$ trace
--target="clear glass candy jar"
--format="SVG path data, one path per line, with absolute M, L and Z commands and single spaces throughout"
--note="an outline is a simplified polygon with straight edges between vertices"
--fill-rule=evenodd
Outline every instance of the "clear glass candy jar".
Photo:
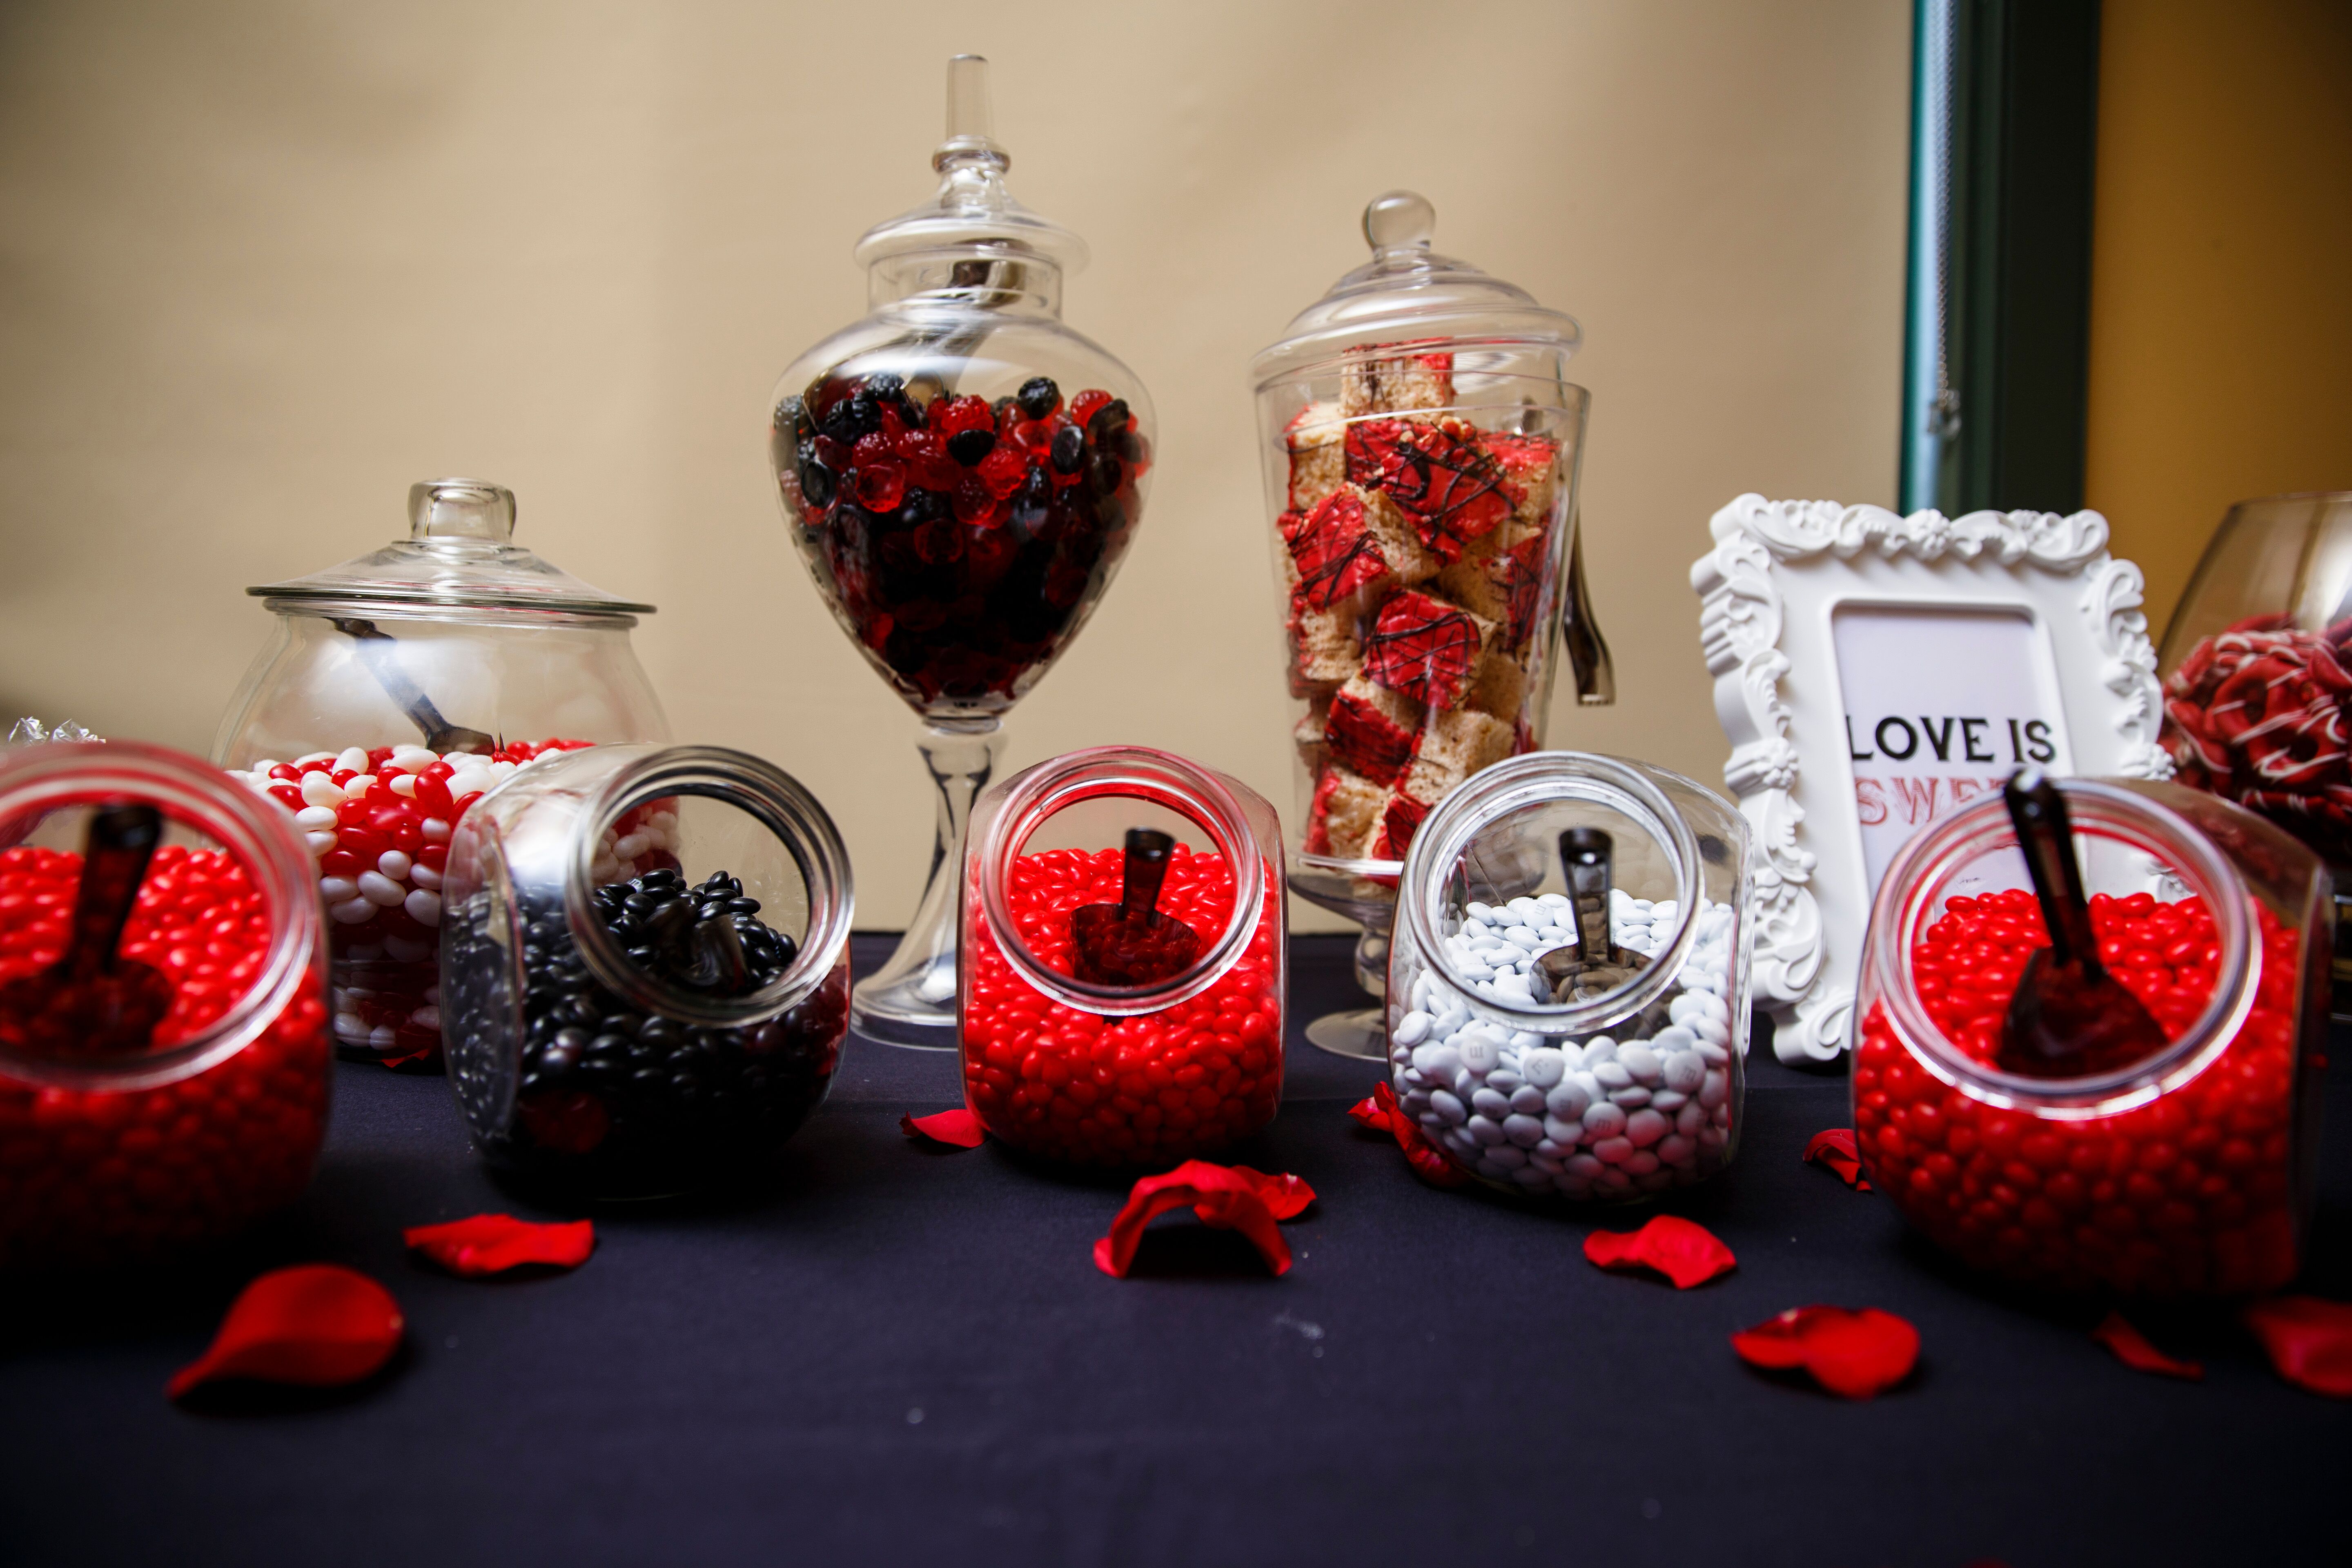
M 1641 763 L 1576 752 L 1533 752 L 1488 768 L 1447 797 L 1421 826 L 1404 861 L 1386 996 L 1392 1089 L 1430 1143 L 1488 1186 L 1531 1196 L 1631 1202 L 1703 1181 L 1728 1165 L 1739 1146 L 1749 1010 L 1748 834 L 1731 805 L 1690 780 Z
M 853 889 L 846 854 L 828 815 L 793 779 L 758 758 L 719 748 L 621 745 L 566 752 L 512 776 L 464 818 L 452 841 L 440 944 L 454 1086 L 480 1148 L 491 1164 L 596 1197 L 653 1197 L 755 1174 L 825 1098 L 846 1030 Z
M 1577 322 L 1469 265 L 1432 253 L 1434 211 L 1422 196 L 1396 191 L 1373 201 L 1362 220 L 1372 259 L 1342 279 L 1253 363 L 1297 765 L 1296 891 L 1366 926 L 1359 977 L 1377 994 L 1399 867 L 1429 810 L 1480 770 L 1540 746 L 1563 646 L 1580 702 L 1608 703 L 1614 692 L 1608 656 L 1585 601 L 1577 531 L 1577 489 L 1589 397 L 1565 373 L 1581 341 Z M 1378 1011 L 1317 1021 L 1308 1036 L 1326 1049 L 1378 1058 Z
M 2342 916 L 2352 895 L 2352 492 L 2273 495 L 2232 506 L 2207 548 L 2166 632 L 2159 664 L 2166 696 L 2163 740 L 2176 764 L 2176 780 L 2257 811 L 2310 846 L 2331 868 L 2337 890 L 2339 942 L 2352 934 Z M 2338 982 L 2352 981 L 2352 954 L 2339 951 L 2336 963 Z
M 331 1062 L 324 1006 L 326 945 L 307 848 L 285 816 L 194 757 L 133 742 L 37 745 L 0 756 L 0 1265 L 117 1262 L 223 1237 L 295 1198 L 307 1184 L 324 1136 Z M 107 916 L 109 876 L 128 910 L 120 926 Z M 60 963 L 78 966 L 58 990 L 43 988 Z M 147 996 L 124 1005 L 120 986 Z
M 931 878 L 898 952 L 858 988 L 855 1009 L 861 1032 L 898 1044 L 953 1047 L 955 976 L 953 883 L 971 803 L 992 772 L 1000 718 L 1043 677 L 1092 614 L 1135 535 L 1151 469 L 1153 416 L 1140 381 L 1115 357 L 1061 321 L 1062 282 L 1087 258 L 1079 237 L 1023 208 L 1004 187 L 1010 156 L 991 139 L 982 59 L 961 56 L 950 63 L 948 136 L 931 160 L 943 180 L 933 202 L 869 230 L 855 252 L 869 271 L 870 314 L 804 352 L 782 374 L 773 396 L 771 456 L 786 524 L 830 610 L 877 673 L 925 721 L 920 746 L 941 796 Z
M 1163 1167 L 1213 1153 L 1273 1120 L 1283 1084 L 1286 914 L 1280 824 L 1271 805 L 1233 778 L 1148 748 L 1105 747 L 1066 754 L 1004 780 L 981 797 L 963 864 L 960 1034 L 967 1103 L 993 1137 L 1013 1147 L 1083 1166 Z
M 627 634 L 649 605 L 614 599 L 511 542 L 516 510 L 512 493 L 482 481 L 444 479 L 411 488 L 409 539 L 309 577 L 250 589 L 278 620 L 223 721 L 214 759 L 294 814 L 306 836 L 331 922 L 334 1034 L 343 1054 L 395 1064 L 438 1066 L 441 1049 L 435 953 L 448 837 L 476 797 L 539 754 L 593 743 L 667 739 L 667 723 Z
M 2169 1043 L 2151 1057 L 2095 1076 L 2047 1079 L 2002 1070 L 1996 1061 L 2004 1016 L 2030 952 L 2048 942 L 2010 818 L 1997 794 L 1937 819 L 1905 846 L 1884 876 L 1873 908 L 1856 1005 L 1864 1024 L 1853 1067 L 1854 1131 L 1869 1177 L 1927 1237 L 1972 1266 L 2032 1285 L 2157 1293 L 2250 1293 L 2280 1287 L 2297 1275 L 2312 1192 L 2332 909 L 2327 874 L 2310 850 L 2252 814 L 2179 785 L 2134 781 L 2062 780 L 2102 963 L 2147 1008 Z

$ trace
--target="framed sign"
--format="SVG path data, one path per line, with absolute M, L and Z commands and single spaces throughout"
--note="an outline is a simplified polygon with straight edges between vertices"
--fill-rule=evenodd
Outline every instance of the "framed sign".
M 2027 761 L 2066 773 L 2168 778 L 2172 763 L 2157 742 L 2162 710 L 2137 566 L 2108 554 L 2109 526 L 2098 513 L 1979 512 L 1954 518 L 1821 501 L 1773 501 L 1748 493 L 1711 519 L 1715 547 L 1691 568 L 1717 713 L 1732 747 L 1724 777 L 1756 834 L 1755 997 L 1775 1016 L 1775 1051 L 1784 1061 L 1831 1061 L 1850 1044 L 1860 948 L 1878 877 L 1904 840 L 1933 816 L 2000 784 Z

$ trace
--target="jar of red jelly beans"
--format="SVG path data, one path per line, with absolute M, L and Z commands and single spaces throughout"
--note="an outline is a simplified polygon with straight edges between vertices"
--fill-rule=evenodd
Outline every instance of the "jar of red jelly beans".
M 1137 746 L 1078 751 L 1029 769 L 992 787 L 978 803 L 963 865 L 959 1018 L 966 1102 L 992 1135 L 1011 1146 L 1075 1165 L 1159 1168 L 1214 1153 L 1267 1124 L 1277 1111 L 1283 1082 L 1286 916 L 1280 824 L 1271 805 L 1234 779 L 1167 752 Z
M 214 758 L 295 817 L 314 863 L 313 880 L 327 910 L 333 975 L 332 1027 L 343 1055 L 400 1066 L 438 1068 L 442 1053 L 436 952 L 449 838 L 475 799 L 539 756 L 595 743 L 667 739 L 666 721 L 627 635 L 647 605 L 616 599 L 560 571 L 511 540 L 517 510 L 512 492 L 484 481 L 443 479 L 411 488 L 410 538 L 310 577 L 254 588 L 278 621 L 224 720 Z M 666 830 L 658 821 L 640 826 L 650 838 Z
M 1475 775 L 1432 812 L 1405 858 L 1387 987 L 1389 1064 L 1395 1099 L 1433 1148 L 1487 1185 L 1519 1196 L 1602 1203 L 1639 1202 L 1717 1175 L 1735 1159 L 1742 1131 L 1750 963 L 1748 828 L 1731 804 L 1687 778 L 1644 764 L 1581 752 L 1540 752 L 1511 759 Z
M 295 1198 L 306 1185 L 324 1137 L 331 1063 L 326 1023 L 326 943 L 308 852 L 287 816 L 193 757 L 133 742 L 38 745 L 0 756 L 0 1265 L 101 1264 L 146 1258 L 222 1237 Z M 162 840 L 146 861 L 111 955 L 79 953 L 85 840 L 98 812 L 131 804 L 161 815 Z M 152 1002 L 141 1028 L 111 1035 L 38 1025 L 90 1015 L 50 1011 L 103 979 L 69 969 L 86 956 L 110 977 L 137 976 Z
M 717 748 L 626 744 L 572 751 L 522 771 L 457 824 L 444 884 L 441 959 L 452 1080 L 481 1152 L 493 1165 L 588 1197 L 661 1196 L 757 1174 L 826 1096 L 847 1030 L 852 883 L 847 856 L 829 816 L 796 781 L 759 758 Z
M 1852 1072 L 1855 1136 L 1870 1179 L 1921 1232 L 1970 1265 L 2030 1285 L 2150 1294 L 2242 1294 L 2276 1289 L 2297 1275 L 2311 1200 L 2333 918 L 2329 877 L 2310 850 L 2254 814 L 2178 784 L 2070 779 L 2060 784 L 2071 815 L 2101 963 L 2154 1018 L 2166 1043 L 2143 1058 L 2090 1076 L 2050 1078 L 2003 1068 L 2002 1025 L 2031 954 L 2049 942 L 2002 798 L 1991 795 L 1934 822 L 1898 852 L 1874 898 L 1857 1000 L 1862 1025 Z

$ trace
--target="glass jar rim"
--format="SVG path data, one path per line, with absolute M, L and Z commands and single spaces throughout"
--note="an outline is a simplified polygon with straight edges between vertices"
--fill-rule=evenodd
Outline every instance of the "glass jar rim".
M 1031 986 L 1071 1008 L 1108 1016 L 1133 1016 L 1160 1011 L 1200 994 L 1224 975 L 1241 958 L 1264 915 L 1269 891 L 1264 856 L 1235 784 L 1215 772 L 1152 747 L 1110 745 L 1069 752 L 1023 771 L 1003 782 L 1004 799 L 990 819 L 976 851 L 982 872 L 980 902 L 992 936 L 1011 967 Z M 1059 812 L 1082 801 L 1110 796 L 1144 799 L 1185 816 L 1207 834 L 1235 878 L 1234 905 L 1224 930 L 1189 969 L 1160 983 L 1140 987 L 1092 984 L 1045 965 L 1022 940 L 1011 910 L 1003 868 L 1041 826 Z
M 564 879 L 564 917 L 584 963 L 598 983 L 630 1005 L 700 1027 L 738 1027 L 770 1018 L 806 999 L 830 974 L 849 935 L 854 908 L 852 872 L 845 848 L 827 812 L 798 781 L 763 759 L 723 747 L 648 745 L 597 784 L 575 831 Z M 633 964 L 593 908 L 593 867 L 600 839 L 625 812 L 653 798 L 690 795 L 717 800 L 755 819 L 782 843 L 798 867 L 808 903 L 808 920 L 793 960 L 774 982 L 740 997 L 716 998 L 664 982 Z M 502 789 L 530 771 L 520 768 L 497 787 Z M 606 757 L 623 747 L 600 747 Z
M 1370 348 L 1392 348 L 1401 353 L 1415 349 L 1457 355 L 1488 350 L 1557 353 L 1563 367 L 1573 353 L 1573 347 L 1554 337 L 1502 333 L 1429 336 L 1402 341 L 1393 336 L 1393 329 L 1388 336 L 1374 335 L 1331 348 L 1304 361 L 1276 357 L 1272 350 L 1260 357 L 1253 389 L 1260 396 L 1277 388 L 1336 377 L 1355 358 Z M 1590 390 L 1566 379 L 1565 374 L 1545 375 L 1525 373 L 1480 371 L 1486 376 L 1535 381 L 1559 386 L 1589 403 Z M 1438 410 L 1412 410 L 1416 416 L 1446 412 Z M 1380 414 L 1373 417 L 1396 417 L 1395 414 Z M 1487 405 L 1465 403 L 1465 408 Z
M 1674 981 L 1696 937 L 1700 855 L 1696 834 L 1654 780 L 1646 764 L 1597 753 L 1544 750 L 1512 757 L 1475 773 L 1444 798 L 1415 832 L 1403 864 L 1397 906 L 1429 972 L 1475 1013 L 1539 1034 L 1581 1034 L 1603 1028 L 1652 1005 Z M 1519 1005 L 1479 992 L 1442 960 L 1444 935 L 1438 929 L 1443 878 L 1461 858 L 1471 837 L 1507 812 L 1560 800 L 1582 800 L 1616 810 L 1650 834 L 1675 863 L 1677 921 L 1675 934 L 1632 983 L 1585 1002 Z
M 2165 1051 L 2115 1071 L 2073 1079 L 2041 1079 L 2000 1071 L 1967 1056 L 1927 1012 L 1911 982 L 1908 960 L 1933 907 L 1958 871 L 2017 839 L 2001 795 L 1988 795 L 1937 819 L 1906 843 L 1884 873 L 1869 921 L 1865 959 L 1878 1000 L 1893 1013 L 1895 1025 L 1916 1062 L 1949 1086 L 1998 1108 L 2024 1110 L 2063 1120 L 2107 1116 L 2146 1102 L 2201 1072 L 2234 1040 L 2256 1001 L 2265 954 L 2252 935 L 2252 898 L 2220 848 L 2184 817 L 2127 786 L 2096 779 L 2057 779 L 2077 835 L 2103 839 L 2147 854 L 2204 901 L 2220 940 L 2219 980 L 2200 1016 Z
M 126 797 L 157 806 L 168 818 L 215 839 L 243 869 L 269 912 L 270 949 L 261 971 L 236 1002 L 204 1030 L 168 1050 L 106 1062 L 58 1062 L 0 1053 L 0 1071 L 23 1082 L 84 1091 L 120 1092 L 159 1088 L 195 1076 L 237 1054 L 265 1033 L 296 995 L 323 942 L 311 858 L 289 814 L 273 801 L 183 752 L 138 742 L 113 740 L 95 743 L 53 742 L 0 758 L 0 813 L 8 818 Z

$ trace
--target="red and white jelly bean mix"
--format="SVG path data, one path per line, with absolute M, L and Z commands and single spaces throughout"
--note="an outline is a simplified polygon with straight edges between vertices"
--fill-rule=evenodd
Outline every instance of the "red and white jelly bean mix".
M 224 1234 L 299 1194 L 322 1142 L 328 1098 L 326 1013 L 315 982 L 310 979 L 254 1042 L 208 1069 L 160 1088 L 126 1091 L 37 1087 L 0 1076 L 0 1262 L 120 1258 Z M 156 851 L 117 952 L 160 971 L 174 986 L 173 1005 L 152 1037 L 158 1048 L 186 1043 L 215 1023 L 247 994 L 267 961 L 272 941 L 267 906 L 241 867 L 225 852 L 167 846 Z M 0 851 L 0 984 L 42 972 L 64 956 L 80 875 L 79 855 L 22 846 Z
M 971 971 L 961 1028 L 967 1101 L 991 1134 L 1008 1143 L 1080 1164 L 1116 1166 L 1167 1165 L 1213 1152 L 1270 1122 L 1277 1109 L 1282 1078 L 1282 1004 L 1273 912 L 1263 912 L 1241 958 L 1209 988 L 1162 1011 L 1108 1017 L 1055 1000 L 1023 978 L 1004 957 L 975 900 L 968 904 L 964 941 Z M 1120 848 L 1052 850 L 1014 857 L 1007 871 L 1006 895 L 1023 943 L 1046 969 L 1073 973 L 1071 913 L 1080 906 L 1120 901 L 1125 861 Z M 1235 895 L 1233 873 L 1220 856 L 1192 853 L 1180 844 L 1171 856 L 1157 907 L 1213 942 L 1232 918 Z M 1279 873 L 1267 868 L 1268 886 L 1280 889 Z
M 2076 1289 L 2103 1285 L 2135 1291 L 2242 1293 L 2277 1287 L 2298 1268 L 2293 1165 L 2301 937 L 2261 910 L 2262 972 L 2254 1007 L 2235 1039 L 2195 1077 L 2131 1110 L 2074 1120 L 1992 1107 L 1937 1079 L 1898 1039 L 1881 1006 L 1867 1015 L 1853 1071 L 1855 1132 L 1872 1179 L 1932 1238 L 1972 1265 L 2021 1279 Z M 1968 1058 L 1991 1067 L 2007 1008 L 2032 950 L 2049 943 L 2032 895 L 2016 890 L 1952 900 L 1913 952 L 1911 983 L 1930 1017 Z M 2102 960 L 2175 1040 L 2193 1023 L 2214 992 L 2221 952 L 2215 926 L 2200 899 L 2162 904 L 2146 893 L 2089 900 Z
M 287 763 L 266 760 L 230 774 L 289 808 L 308 837 L 330 920 L 331 952 L 336 964 L 333 1024 L 339 1044 L 394 1061 L 432 1060 L 440 1048 L 436 952 L 442 882 L 451 831 L 477 798 L 538 755 L 587 747 L 585 740 L 552 739 L 509 744 L 488 755 L 458 752 L 442 753 L 414 744 L 313 752 Z M 675 812 L 642 810 L 616 826 L 596 871 L 600 882 L 653 868 L 658 854 L 673 847 Z

